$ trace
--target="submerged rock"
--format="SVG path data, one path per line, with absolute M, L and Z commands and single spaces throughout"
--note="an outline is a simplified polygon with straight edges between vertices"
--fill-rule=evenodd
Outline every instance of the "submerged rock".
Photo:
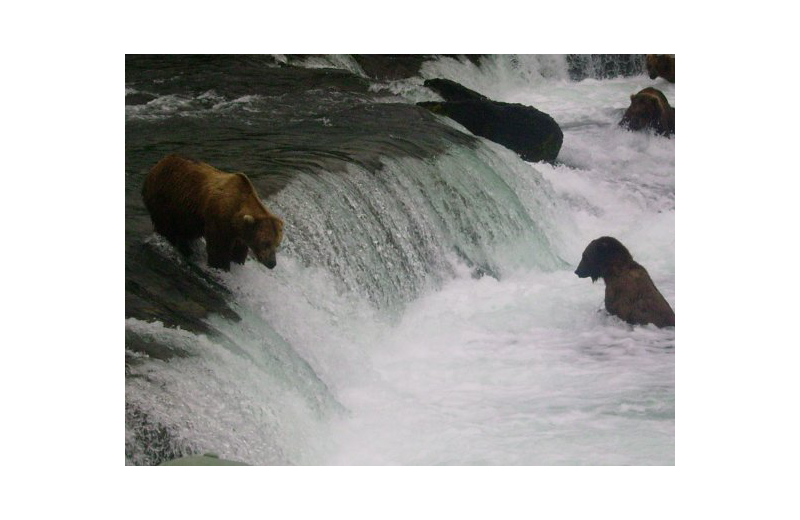
M 551 116 L 530 106 L 494 101 L 455 82 L 444 79 L 425 80 L 425 86 L 431 88 L 444 98 L 445 102 L 421 102 L 417 104 L 435 113 L 449 117 L 461 124 L 476 135 L 487 138 L 516 152 L 526 161 L 542 161 L 553 162 L 557 157 L 563 142 L 563 134 L 559 126 Z

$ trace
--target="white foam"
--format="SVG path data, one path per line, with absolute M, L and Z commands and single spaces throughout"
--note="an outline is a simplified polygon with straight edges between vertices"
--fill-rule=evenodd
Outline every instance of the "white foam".
M 340 396 L 353 415 L 334 426 L 339 448 L 328 462 L 352 464 L 669 464 L 673 462 L 674 367 L 673 358 L 674 331 L 645 327 L 630 327 L 599 311 L 603 289 L 567 272 L 547 273 L 531 271 L 502 279 L 459 277 L 440 291 L 412 303 L 397 326 L 368 353 L 378 377 L 363 386 L 353 385 Z
M 195 96 L 172 94 L 159 96 L 144 104 L 136 105 L 125 105 L 126 119 L 163 119 L 171 117 L 202 117 L 211 112 L 232 112 L 238 110 L 253 112 L 259 112 L 259 103 L 263 98 L 258 95 L 245 95 L 231 100 L 210 90 Z

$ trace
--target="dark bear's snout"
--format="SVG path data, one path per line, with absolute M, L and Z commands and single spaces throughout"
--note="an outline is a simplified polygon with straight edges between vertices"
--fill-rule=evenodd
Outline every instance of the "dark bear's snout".
M 614 265 L 623 265 L 633 260 L 629 252 L 618 240 L 612 237 L 601 237 L 592 241 L 586 248 L 583 253 L 582 258 L 574 273 L 581 278 L 591 277 L 593 282 L 600 278 L 605 278 Z
M 591 277 L 594 282 L 598 279 L 599 275 L 592 270 L 591 268 L 586 265 L 587 263 L 585 257 L 580 263 L 576 270 L 573 272 L 580 278 L 584 278 Z

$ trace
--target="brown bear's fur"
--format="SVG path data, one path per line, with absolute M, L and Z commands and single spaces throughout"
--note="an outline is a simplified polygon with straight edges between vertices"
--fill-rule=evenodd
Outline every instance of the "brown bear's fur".
M 654 129 L 659 134 L 669 136 L 675 133 L 675 109 L 669 105 L 668 101 L 662 92 L 652 87 L 647 87 L 631 97 L 631 104 L 620 121 L 619 125 L 632 130 Z
M 601 237 L 591 242 L 583 253 L 581 261 L 575 272 L 580 278 L 591 277 L 593 282 L 602 277 L 606 283 L 605 296 L 605 307 L 608 312 L 631 324 L 645 324 L 652 323 L 659 327 L 675 326 L 675 318 L 673 310 L 655 286 L 645 268 L 635 262 L 626 247 L 613 237 Z
M 651 79 L 655 79 L 660 76 L 662 77 L 671 83 L 675 83 L 675 56 L 667 54 L 648 54 L 646 57 L 646 63 L 648 74 Z
M 268 211 L 259 199 L 251 182 L 244 174 L 223 172 L 207 164 L 174 155 L 170 155 L 158 162 L 146 177 L 142 193 L 145 204 L 150 214 L 155 230 L 186 255 L 190 252 L 190 241 L 205 236 L 209 266 L 229 270 L 231 260 L 242 265 L 247 257 L 248 249 L 252 250 L 258 261 L 272 269 L 276 264 L 275 254 L 283 235 L 283 221 Z

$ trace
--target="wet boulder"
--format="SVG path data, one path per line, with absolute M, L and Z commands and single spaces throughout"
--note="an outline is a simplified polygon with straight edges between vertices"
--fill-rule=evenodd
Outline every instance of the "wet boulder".
M 529 106 L 495 101 L 452 81 L 444 79 L 431 79 L 425 81 L 425 86 L 437 92 L 446 101 L 442 102 L 422 102 L 417 104 L 435 113 L 446 116 L 458 122 L 474 134 L 498 143 L 516 152 L 526 161 L 542 161 L 553 162 L 558 155 L 563 141 L 563 133 L 553 118 L 547 114 Z

